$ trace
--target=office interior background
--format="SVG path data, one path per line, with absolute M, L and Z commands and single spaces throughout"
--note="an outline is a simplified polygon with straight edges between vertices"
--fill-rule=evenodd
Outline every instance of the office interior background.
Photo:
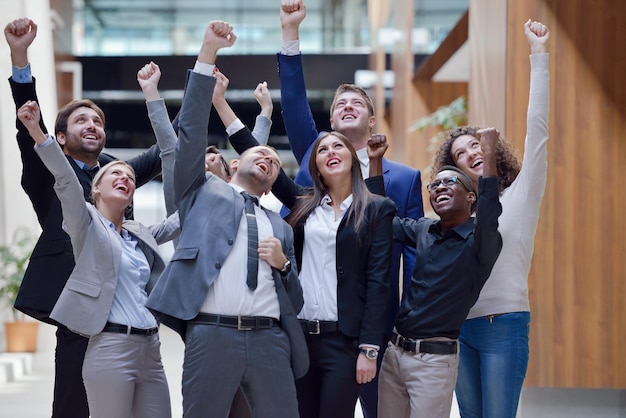
M 620 0 L 310 0 L 300 34 L 309 99 L 318 127 L 328 127 L 329 104 L 336 86 L 347 81 L 363 85 L 377 101 L 377 130 L 387 134 L 391 142 L 389 158 L 420 168 L 428 168 L 433 156 L 427 144 L 435 129 L 419 132 L 408 129 L 414 121 L 461 96 L 467 97 L 469 124 L 498 127 L 523 155 L 529 75 L 528 50 L 521 25 L 529 18 L 542 21 L 550 27 L 551 104 L 548 185 L 542 207 L 530 280 L 531 312 L 531 358 L 518 416 L 529 417 L 626 417 L 626 303 L 626 231 L 623 169 L 626 165 L 626 28 L 621 23 L 626 3 Z M 0 0 L 4 24 L 17 17 L 30 16 L 39 24 L 39 34 L 29 53 L 46 122 L 52 125 L 58 108 L 76 96 L 95 100 L 107 114 L 107 149 L 122 157 L 141 151 L 153 141 L 143 99 L 135 79 L 136 71 L 151 59 L 160 65 L 163 73 L 160 88 L 173 118 L 181 103 L 186 69 L 192 67 L 207 21 L 216 19 L 231 21 L 239 38 L 234 48 L 220 52 L 217 65 L 231 80 L 227 97 L 238 115 L 251 127 L 259 110 L 252 93 L 258 81 L 267 81 L 275 103 L 270 143 L 280 150 L 288 170 L 295 171 L 296 164 L 290 154 L 280 113 L 280 95 L 275 56 L 280 47 L 279 0 L 23 0 L 19 2 Z M 16 230 L 24 227 L 38 234 L 38 224 L 29 202 L 19 184 L 21 166 L 15 141 L 15 112 L 7 81 L 0 84 L 0 243 L 10 243 Z M 207 130 L 208 141 L 219 146 L 230 157 L 223 126 L 214 113 Z M 161 213 L 157 183 L 144 199 L 146 211 L 157 218 Z M 11 61 L 5 41 L 0 42 L 0 68 L 8 79 Z M 7 307 L 0 307 L 0 320 L 8 318 Z

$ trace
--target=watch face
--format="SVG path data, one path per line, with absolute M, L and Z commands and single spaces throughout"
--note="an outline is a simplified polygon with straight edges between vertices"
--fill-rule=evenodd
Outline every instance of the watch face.
M 378 350 L 377 350 L 369 348 L 367 349 L 361 349 L 361 353 L 362 353 L 369 359 L 376 359 L 378 356 Z

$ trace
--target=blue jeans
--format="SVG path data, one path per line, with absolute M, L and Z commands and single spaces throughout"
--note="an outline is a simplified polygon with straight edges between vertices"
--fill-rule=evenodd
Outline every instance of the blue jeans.
M 461 418 L 515 418 L 522 386 L 526 373 L 529 355 L 529 334 L 530 312 L 514 312 L 490 318 L 489 316 L 470 319 L 464 322 L 459 339 L 460 345 L 460 358 L 456 392 Z

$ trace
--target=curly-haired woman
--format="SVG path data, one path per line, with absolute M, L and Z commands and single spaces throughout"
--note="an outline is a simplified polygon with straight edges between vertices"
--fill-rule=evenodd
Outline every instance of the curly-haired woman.
M 524 159 L 520 165 L 510 144 L 500 138 L 496 150 L 500 195 L 503 212 L 499 219 L 499 230 L 503 238 L 503 249 L 476 303 L 471 310 L 462 328 L 459 341 L 461 345 L 459 371 L 456 391 L 461 417 L 500 418 L 515 417 L 528 362 L 529 348 L 528 343 L 530 316 L 528 293 L 528 276 L 533 252 L 540 207 L 546 185 L 549 95 L 548 55 L 546 51 L 546 43 L 549 36 L 548 28 L 541 23 L 529 21 L 525 25 L 525 33 L 531 49 L 531 75 Z M 476 183 L 483 170 L 483 158 L 476 132 L 479 128 L 463 127 L 449 132 L 437 153 L 433 173 L 445 165 L 454 165 L 461 169 Z

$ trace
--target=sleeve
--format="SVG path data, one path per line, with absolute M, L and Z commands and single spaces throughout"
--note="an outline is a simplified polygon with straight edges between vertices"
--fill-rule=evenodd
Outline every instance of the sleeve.
M 76 175 L 69 162 L 56 141 L 53 141 L 50 145 L 36 148 L 36 152 L 39 156 L 45 165 L 53 175 L 55 179 L 54 189 L 61 203 L 64 223 L 64 228 L 71 239 L 75 258 L 77 259 L 82 249 L 91 219 L 90 215 L 85 202 L 83 189 Z
M 502 212 L 502 207 L 499 198 L 499 194 L 497 181 L 497 177 L 492 177 L 484 178 L 480 177 L 478 181 L 478 200 L 475 223 L 474 240 L 480 262 L 484 265 L 489 265 L 493 266 L 502 248 L 502 239 L 498 229 L 498 219 Z
M 162 165 L 163 188 L 166 210 L 168 216 L 174 213 L 177 209 L 174 197 L 173 182 L 175 159 L 176 154 L 175 150 L 177 138 L 169 118 L 163 98 L 158 100 L 146 102 L 149 117 L 160 151 L 160 156 Z
M 386 320 L 389 288 L 388 275 L 391 263 L 392 249 L 392 223 L 396 210 L 395 206 L 390 199 L 382 199 L 372 205 L 376 208 L 374 216 L 368 220 L 371 226 L 369 230 L 370 240 L 367 263 L 366 276 L 367 287 L 365 305 L 359 340 L 359 344 L 369 344 L 379 346 L 383 343 L 383 337 Z
M 252 136 L 256 139 L 259 144 L 267 144 L 268 142 L 270 131 L 272 124 L 272 120 L 266 116 L 261 115 L 257 115 L 254 128 L 252 132 Z
M 290 145 L 298 164 L 301 164 L 303 158 L 308 149 L 316 139 L 318 134 L 306 94 L 306 88 L 302 64 L 302 55 L 289 56 L 281 54 L 277 54 L 278 58 L 278 62 L 281 96 L 281 105 L 284 124 Z

